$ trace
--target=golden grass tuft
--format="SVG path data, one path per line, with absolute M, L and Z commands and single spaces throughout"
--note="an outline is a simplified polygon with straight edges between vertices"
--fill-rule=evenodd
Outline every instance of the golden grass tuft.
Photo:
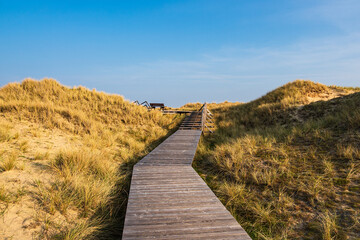
M 330 212 L 326 211 L 325 213 L 321 213 L 319 216 L 322 229 L 323 239 L 326 240 L 331 240 L 335 238 L 337 234 L 338 230 L 337 231 L 338 225 L 336 222 L 336 215 L 331 214 Z
M 12 153 L 4 157 L 0 156 L 0 172 L 13 170 L 14 169 L 17 167 L 17 158 L 18 156 L 16 152 L 12 152 Z

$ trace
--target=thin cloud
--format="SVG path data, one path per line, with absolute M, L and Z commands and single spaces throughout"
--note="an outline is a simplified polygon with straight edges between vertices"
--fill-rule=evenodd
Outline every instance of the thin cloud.
M 220 101 L 226 100 L 235 101 L 247 101 L 254 98 L 254 92 L 260 95 L 284 83 L 298 79 L 308 79 L 327 84 L 333 84 L 353 86 L 359 85 L 360 67 L 360 34 L 354 34 L 342 37 L 324 38 L 303 40 L 280 48 L 268 48 L 246 49 L 236 46 L 223 47 L 213 53 L 207 53 L 187 61 L 163 60 L 118 68 L 110 71 L 114 76 L 121 76 L 121 79 L 131 79 L 133 87 L 141 85 L 146 89 L 145 95 L 149 98 L 154 98 L 158 95 L 163 94 L 156 86 L 166 86 L 168 98 L 186 93 L 189 99 L 197 94 L 207 96 L 207 101 L 215 100 Z M 212 86 L 206 89 L 212 94 L 200 93 L 204 86 Z M 199 100 L 195 96 L 192 101 Z M 232 49 L 232 51 L 225 50 L 223 49 Z
M 279 48 L 262 48 L 249 50 L 240 48 L 236 48 L 231 55 L 230 53 L 223 54 L 221 50 L 210 54 L 205 54 L 189 61 L 180 61 L 164 60 L 138 65 L 124 67 L 119 70 L 129 76 L 136 77 L 136 79 L 145 79 L 156 76 L 159 79 L 171 77 L 177 79 L 187 80 L 200 79 L 244 79 L 244 77 L 261 76 L 282 75 L 291 75 L 295 77 L 298 74 L 318 75 L 328 76 L 329 78 L 340 71 L 353 73 L 351 78 L 357 78 L 360 72 L 359 68 L 360 56 L 360 35 L 351 35 L 351 36 L 332 38 L 334 39 L 317 39 L 300 42 Z M 242 56 L 241 52 L 248 52 Z M 327 69 L 326 73 L 323 69 Z

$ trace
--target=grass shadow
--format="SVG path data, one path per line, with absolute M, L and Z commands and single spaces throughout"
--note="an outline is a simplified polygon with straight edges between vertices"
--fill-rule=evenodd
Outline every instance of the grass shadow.
M 358 131 L 360 127 L 360 112 L 359 108 L 360 92 L 328 100 L 315 102 L 304 105 L 283 105 L 276 103 L 258 105 L 259 101 L 213 110 L 217 127 L 213 134 L 202 137 L 193 166 L 217 195 L 254 239 L 273 238 L 288 238 L 287 233 L 293 239 L 302 235 L 303 239 L 320 239 L 324 232 L 329 231 L 340 240 L 343 235 L 353 236 L 360 226 L 355 224 L 356 215 L 346 212 L 342 208 L 353 209 L 354 202 L 358 202 L 359 196 L 351 189 L 359 182 L 351 175 L 359 162 L 357 149 L 360 143 Z M 293 230 L 290 222 L 295 219 L 303 224 L 301 228 Z M 335 226 L 326 226 L 329 221 L 336 221 Z M 343 178 L 353 179 L 343 183 L 344 187 L 340 184 Z M 344 147 L 339 154 L 338 144 Z M 247 142 L 242 139 L 255 140 Z M 346 195 L 343 191 L 352 192 Z
M 93 214 L 92 219 L 97 219 L 101 216 L 101 222 L 103 223 L 96 233 L 93 239 L 105 240 L 112 239 L 121 239 L 122 237 L 123 227 L 124 223 L 129 193 L 131 182 L 132 172 L 134 165 L 147 155 L 147 153 L 154 149 L 177 130 L 179 125 L 174 128 L 165 136 L 159 139 L 154 141 L 149 144 L 146 151 L 139 155 L 135 156 L 127 161 L 121 164 L 118 169 L 118 173 L 120 177 L 113 190 L 111 200 L 106 203 L 105 207 L 99 209 Z

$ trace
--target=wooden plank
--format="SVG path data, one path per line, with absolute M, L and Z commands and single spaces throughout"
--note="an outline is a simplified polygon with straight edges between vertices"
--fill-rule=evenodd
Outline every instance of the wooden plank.
M 148 166 L 161 166 L 178 165 L 183 165 L 187 166 L 187 165 L 191 164 L 192 160 L 191 159 L 185 160 L 187 159 L 175 160 L 174 161 L 163 159 L 165 160 L 144 160 L 143 162 L 139 163 L 139 166 L 147 165 Z
M 201 134 L 200 130 L 179 130 L 171 136 L 134 166 L 132 178 L 123 234 L 123 239 L 250 239 L 247 234 L 225 208 L 206 184 L 191 166 Z

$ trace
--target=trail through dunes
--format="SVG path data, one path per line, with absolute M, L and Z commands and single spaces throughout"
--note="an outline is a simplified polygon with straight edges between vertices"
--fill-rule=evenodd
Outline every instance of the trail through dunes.
M 123 234 L 123 239 L 210 239 L 237 239 L 250 240 L 248 235 L 225 208 L 206 184 L 191 166 L 194 155 L 201 135 L 204 129 L 202 124 L 194 125 L 199 121 L 203 123 L 207 117 L 199 112 L 186 117 L 178 130 L 134 166 Z M 206 103 L 201 110 L 207 114 Z
M 214 114 L 215 126 L 214 133 L 200 138 L 193 166 L 223 204 L 253 239 L 360 239 L 360 188 L 360 89 L 328 86 L 307 81 L 296 81 L 285 85 L 249 103 L 234 103 L 208 104 Z M 164 115 L 159 111 L 150 111 L 127 101 L 119 95 L 111 95 L 82 87 L 66 87 L 51 79 L 39 81 L 28 79 L 20 83 L 12 83 L 2 87 L 0 93 L 0 239 L 121 239 L 133 166 L 147 155 L 176 130 L 183 118 L 176 115 Z M 187 104 L 184 108 L 197 108 L 198 104 Z

